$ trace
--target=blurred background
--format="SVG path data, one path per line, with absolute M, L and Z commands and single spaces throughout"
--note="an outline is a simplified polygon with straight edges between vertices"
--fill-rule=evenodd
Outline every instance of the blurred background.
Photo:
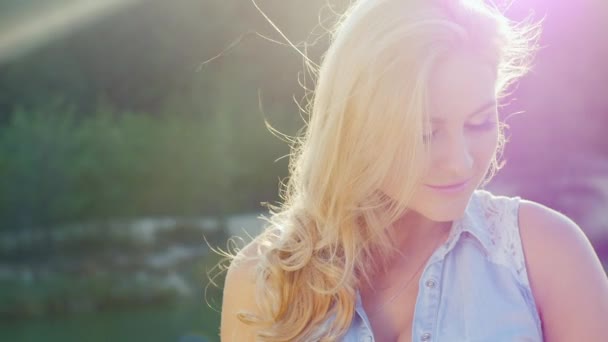
M 271 134 L 264 121 L 285 135 L 295 136 L 304 124 L 298 105 L 306 104 L 302 84 L 313 87 L 300 55 L 294 51 L 249 0 L 0 0 L 0 341 L 218 341 L 222 277 L 211 283 L 208 274 L 220 259 L 208 247 L 226 247 L 227 237 L 255 235 L 263 221 L 258 217 L 266 211 L 261 202 L 278 203 L 279 181 L 287 177 L 288 144 Z M 487 188 L 499 194 L 520 196 L 543 203 L 570 216 L 587 233 L 606 268 L 608 262 L 608 150 L 608 74 L 607 5 L 606 1 L 518 0 L 510 4 L 498 1 L 512 19 L 522 19 L 534 11 L 536 19 L 546 15 L 542 44 L 533 72 L 521 81 L 502 109 L 510 141 L 503 156 L 508 163 Z M 257 4 L 285 34 L 317 63 L 327 47 L 327 29 L 349 1 L 345 0 L 257 0 Z

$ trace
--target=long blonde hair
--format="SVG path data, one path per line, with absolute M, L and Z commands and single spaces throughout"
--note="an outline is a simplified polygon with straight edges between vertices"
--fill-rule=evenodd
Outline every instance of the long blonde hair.
M 319 67 L 309 121 L 303 135 L 295 139 L 291 150 L 289 168 L 290 177 L 281 192 L 281 207 L 271 207 L 271 215 L 263 233 L 257 237 L 256 272 L 256 300 L 259 308 L 255 313 L 242 312 L 237 315 L 242 322 L 255 326 L 259 341 L 334 341 L 344 334 L 351 323 L 356 302 L 356 289 L 378 271 L 396 249 L 387 228 L 406 212 L 421 169 L 417 162 L 424 152 L 423 135 L 429 74 L 438 59 L 454 49 L 474 50 L 494 67 L 497 73 L 496 95 L 504 96 L 509 85 L 528 71 L 540 30 L 538 23 L 510 21 L 496 8 L 474 0 L 364 0 L 354 2 L 339 19 L 331 32 L 331 43 Z M 386 177 L 396 155 L 407 156 L 407 163 L 401 165 L 400 192 L 393 200 L 377 191 Z M 497 158 L 504 144 L 500 144 L 488 174 L 490 178 L 499 167 Z

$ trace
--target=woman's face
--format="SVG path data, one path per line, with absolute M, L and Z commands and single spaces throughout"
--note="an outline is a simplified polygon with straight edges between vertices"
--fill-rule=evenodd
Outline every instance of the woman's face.
M 429 91 L 431 127 L 433 134 L 425 139 L 430 146 L 430 154 L 425 156 L 422 176 L 415 192 L 410 208 L 433 221 L 451 221 L 462 216 L 472 193 L 482 181 L 488 170 L 497 147 L 498 139 L 498 117 L 495 90 L 496 75 L 494 70 L 480 58 L 464 52 L 449 54 L 437 64 L 431 77 Z M 468 182 L 457 189 L 443 190 L 432 187 L 459 183 Z M 390 189 L 382 189 L 390 195 Z

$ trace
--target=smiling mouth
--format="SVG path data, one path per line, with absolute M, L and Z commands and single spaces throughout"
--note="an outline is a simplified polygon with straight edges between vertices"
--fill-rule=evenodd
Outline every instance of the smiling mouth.
M 427 184 L 427 186 L 436 189 L 443 190 L 458 189 L 463 187 L 469 183 L 470 179 L 464 181 L 447 185 L 433 185 Z

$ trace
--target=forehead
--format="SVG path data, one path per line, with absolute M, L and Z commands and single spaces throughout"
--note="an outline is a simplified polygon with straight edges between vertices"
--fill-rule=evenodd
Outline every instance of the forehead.
M 487 104 L 496 102 L 495 88 L 496 76 L 496 69 L 479 57 L 467 52 L 453 52 L 445 56 L 437 62 L 430 76 L 428 98 L 429 102 L 430 118 L 438 122 L 465 121 L 469 115 Z

